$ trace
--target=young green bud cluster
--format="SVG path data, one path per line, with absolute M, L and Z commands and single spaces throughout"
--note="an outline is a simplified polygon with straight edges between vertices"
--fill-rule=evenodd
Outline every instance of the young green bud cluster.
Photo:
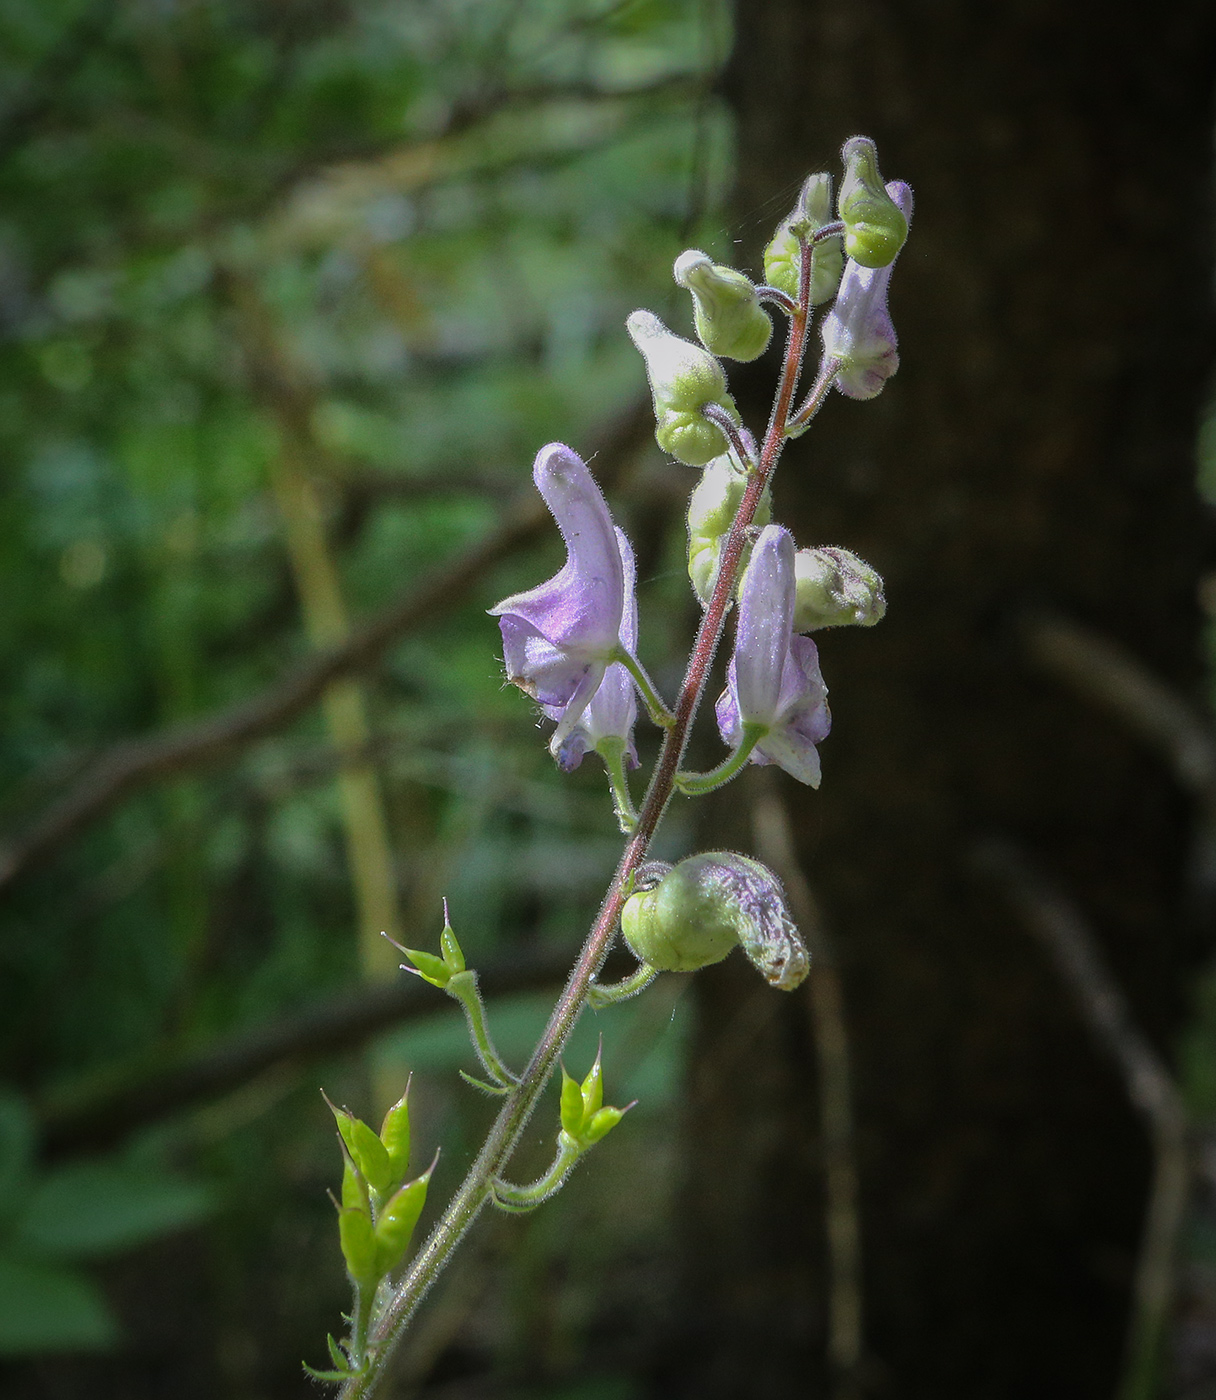
M 655 862 L 655 882 L 631 895 L 623 908 L 621 922 L 623 938 L 640 961 L 662 971 L 693 971 L 722 960 L 738 945 L 773 986 L 790 991 L 803 981 L 809 968 L 809 955 L 789 914 L 780 880 L 759 861 L 731 852 L 709 852 L 692 856 L 665 870 Z
M 831 176 L 825 172 L 810 175 L 803 185 L 795 209 L 780 225 L 764 252 L 765 281 L 796 301 L 799 295 L 803 241 L 833 221 Z M 835 295 L 843 270 L 843 253 L 839 236 L 831 236 L 811 245 L 810 306 L 821 305 Z
M 884 617 L 886 609 L 883 581 L 876 571 L 849 550 L 834 547 L 802 548 L 795 553 L 795 598 L 793 632 L 806 633 L 822 628 L 852 625 L 866 627 L 873 626 Z
M 410 1152 L 408 1089 L 405 1096 L 387 1112 L 378 1136 L 364 1121 L 330 1103 L 343 1149 L 344 1167 L 339 1214 L 339 1238 L 347 1270 L 357 1288 L 374 1291 L 380 1280 L 395 1270 L 403 1261 L 425 1202 L 434 1162 L 419 1178 L 406 1182 Z
M 590 1071 L 581 1083 L 572 1078 L 562 1065 L 562 1084 L 560 1104 L 561 1131 L 582 1152 L 594 1145 L 619 1123 L 627 1110 L 603 1106 L 603 1091 L 601 1055 L 597 1053 L 597 1057 Z
M 645 360 L 656 419 L 656 441 L 663 450 L 685 464 L 700 467 L 728 449 L 723 430 L 703 417 L 702 408 L 713 403 L 724 409 L 736 423 L 740 421 L 733 399 L 729 396 L 722 366 L 707 350 L 675 335 L 652 313 L 640 309 L 627 318 L 628 333 Z
M 688 532 L 688 572 L 694 591 L 703 607 L 708 604 L 716 577 L 722 544 L 734 520 L 747 485 L 747 475 L 738 468 L 727 453 L 710 462 L 690 497 L 687 514 Z M 754 523 L 760 527 L 771 521 L 771 494 L 766 490 L 756 508 Z
M 697 250 L 688 250 L 676 260 L 673 270 L 675 282 L 691 292 L 694 303 L 694 325 L 701 342 L 711 354 L 744 362 L 758 358 L 768 346 L 772 332 L 771 320 L 759 302 L 754 284 L 743 274 L 727 267 L 715 265 L 707 255 Z

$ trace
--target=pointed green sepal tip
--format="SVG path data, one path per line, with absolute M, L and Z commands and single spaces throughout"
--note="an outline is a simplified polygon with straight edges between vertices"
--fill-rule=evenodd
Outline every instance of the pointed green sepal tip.
M 352 1161 L 344 1142 L 342 1143 L 344 1160 L 340 1208 L 369 1209 L 369 1203 L 367 1183 Z
M 571 1077 L 562 1064 L 561 1068 L 562 1080 L 560 1103 L 560 1118 L 562 1129 L 577 1139 L 582 1129 L 585 1112 L 581 1086 L 578 1081 Z
M 771 320 L 759 302 L 755 285 L 743 274 L 731 268 L 717 265 L 701 250 L 689 249 L 676 260 L 673 271 L 675 281 L 691 293 L 694 304 L 694 323 L 698 337 L 711 354 L 744 362 L 756 359 L 767 348 L 772 332 Z
M 342 1252 L 350 1278 L 361 1287 L 373 1285 L 383 1276 L 378 1267 L 378 1250 L 375 1230 L 369 1213 L 360 1208 L 344 1208 L 339 1211 L 339 1237 Z
M 435 1164 L 435 1160 L 421 1177 L 404 1185 L 386 1202 L 375 1225 L 376 1266 L 381 1277 L 395 1270 L 403 1260 L 426 1200 L 430 1180 Z
M 869 268 L 887 267 L 895 259 L 907 237 L 908 229 L 907 218 L 887 192 L 879 170 L 875 143 L 868 138 L 857 136 L 846 141 L 841 152 L 845 168 L 838 204 L 839 219 L 845 224 L 845 253 L 859 265 Z
M 765 281 L 797 301 L 799 295 L 803 241 L 833 220 L 831 176 L 824 171 L 810 175 L 803 184 L 796 207 L 779 226 L 764 253 Z M 817 242 L 810 249 L 810 305 L 818 306 L 835 296 L 842 275 L 844 258 L 840 237 L 833 236 Z
M 601 1108 L 590 1116 L 583 1131 L 581 1142 L 584 1147 L 588 1147 L 598 1142 L 619 1123 L 628 1109 L 619 1109 L 612 1106 Z
M 327 1334 L 327 1348 L 335 1367 L 340 1370 L 349 1368 L 349 1359 L 332 1334 Z
M 404 948 L 402 950 L 414 966 L 404 969 L 413 972 L 425 981 L 441 989 L 445 989 L 454 973 L 444 958 L 419 950 Z
M 462 950 L 450 923 L 446 897 L 443 901 L 444 924 L 440 937 L 440 945 L 444 963 L 453 974 L 465 971 L 466 963 Z
M 393 1183 L 389 1153 L 383 1142 L 369 1126 L 345 1109 L 339 1109 L 326 1096 L 326 1101 L 334 1115 L 341 1139 L 354 1166 L 376 1193 L 386 1192 Z
M 408 1102 L 409 1082 L 400 1100 L 386 1112 L 380 1133 L 380 1139 L 386 1150 L 389 1159 L 391 1182 L 394 1186 L 403 1181 L 408 1170 L 410 1153 L 410 1123 Z
M 580 1086 L 580 1095 L 583 1112 L 583 1122 L 589 1121 L 601 1107 L 603 1099 L 602 1064 L 602 1041 L 594 1064 Z

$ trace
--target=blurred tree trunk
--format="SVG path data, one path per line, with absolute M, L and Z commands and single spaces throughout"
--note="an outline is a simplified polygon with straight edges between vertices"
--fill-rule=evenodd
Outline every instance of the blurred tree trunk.
M 1126 644 L 1161 674 L 1194 692 L 1200 668 L 1196 590 L 1206 533 L 1193 488 L 1193 439 L 1212 364 L 1210 166 L 1216 10 L 1195 0 L 1144 12 L 1130 5 L 824 3 L 820 0 L 749 0 L 737 8 L 738 45 L 726 81 L 739 120 L 741 260 L 757 269 L 762 241 L 810 169 L 839 169 L 838 146 L 857 130 L 877 139 L 885 178 L 906 178 L 917 194 L 913 234 L 892 281 L 903 368 L 875 402 L 832 398 L 813 431 L 790 450 L 777 485 L 777 513 L 802 542 L 848 545 L 885 574 L 891 613 L 874 632 L 833 632 L 820 645 L 835 716 L 819 794 L 783 779 L 805 867 L 837 936 L 855 1060 L 865 1259 L 866 1394 L 918 1397 L 1110 1396 L 1116 1379 L 1150 1158 L 1121 1082 L 1089 1040 L 1037 947 L 970 863 L 976 838 L 996 833 L 1025 843 L 1081 904 L 1149 1034 L 1166 1045 L 1183 1007 L 1184 979 L 1211 941 L 1179 926 L 1187 812 L 1160 764 L 1114 723 L 1029 666 L 1015 624 L 1026 608 L 1047 603 Z M 730 962 L 696 979 L 701 1012 L 690 1106 L 684 1334 L 665 1364 L 662 1393 L 710 1399 L 824 1395 L 825 1298 L 814 1071 L 804 998 L 775 996 Z M 772 366 L 731 375 L 750 420 L 763 422 Z M 726 800 L 706 843 L 752 844 L 742 800 Z

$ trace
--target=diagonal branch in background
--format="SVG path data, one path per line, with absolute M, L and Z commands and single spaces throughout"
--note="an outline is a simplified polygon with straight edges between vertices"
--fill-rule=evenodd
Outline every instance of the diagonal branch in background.
M 1162 1349 L 1174 1293 L 1178 1241 L 1190 1189 L 1189 1123 L 1182 1097 L 1167 1066 L 1140 1030 L 1094 936 L 1075 907 L 1042 874 L 1020 849 L 1006 841 L 988 840 L 974 849 L 976 867 L 1000 886 L 1030 932 L 1044 945 L 1096 1042 L 1120 1070 L 1129 1098 L 1150 1129 L 1154 1154 L 1153 1179 L 1142 1232 L 1124 1371 L 1118 1394 L 1120 1400 L 1150 1400 L 1157 1395 Z
M 1023 643 L 1033 660 L 1080 695 L 1115 716 L 1167 762 L 1177 783 L 1197 800 L 1197 812 L 1187 860 L 1185 909 L 1190 924 L 1206 938 L 1216 915 L 1216 733 L 1207 717 L 1124 648 L 1072 620 L 1051 613 L 1034 613 L 1022 620 Z
M 820 1118 L 825 1176 L 826 1228 L 830 1281 L 829 1294 L 828 1349 L 838 1400 L 857 1395 L 863 1354 L 863 1309 L 859 1180 L 856 1160 L 849 1044 L 842 985 L 831 939 L 816 898 L 799 864 L 787 809 L 770 770 L 753 770 L 752 822 L 758 854 L 777 874 L 784 884 L 793 916 L 811 951 L 813 964 L 805 989 L 819 1069 Z
M 372 668 L 390 643 L 429 624 L 461 600 L 491 568 L 534 539 L 550 521 L 547 511 L 530 488 L 504 510 L 500 523 L 355 630 L 346 642 L 297 664 L 281 679 L 258 695 L 216 715 L 142 739 L 123 741 L 101 754 L 65 794 L 48 805 L 23 834 L 0 847 L 0 891 L 133 792 L 174 775 L 220 761 L 278 731 L 316 703 L 331 680 Z M 653 433 L 653 421 L 647 402 L 630 410 L 611 427 L 598 447 L 597 468 L 601 482 L 611 483 Z
M 224 1037 L 192 1054 L 177 1058 L 162 1049 L 123 1069 L 104 1068 L 79 1088 L 48 1099 L 39 1112 L 42 1150 L 48 1158 L 108 1148 L 137 1130 L 237 1090 L 272 1068 L 347 1051 L 406 1021 L 449 1012 L 451 1004 L 418 978 L 401 977 L 327 1000 L 279 1021 Z M 525 949 L 478 968 L 483 994 L 491 998 L 557 986 L 569 968 L 569 949 Z
M 1115 715 L 1168 760 L 1178 783 L 1216 810 L 1216 736 L 1206 717 L 1125 649 L 1072 620 L 1050 613 L 1035 613 L 1022 620 L 1022 631 L 1026 648 L 1036 663 L 1067 683 L 1073 689 Z

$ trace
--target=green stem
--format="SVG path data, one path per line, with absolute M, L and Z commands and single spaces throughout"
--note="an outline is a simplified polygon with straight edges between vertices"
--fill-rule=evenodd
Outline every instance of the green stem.
M 638 815 L 630 791 L 624 763 L 625 741 L 618 737 L 605 737 L 595 746 L 604 764 L 609 780 L 615 814 L 622 834 L 631 836 L 637 827 Z
M 626 667 L 634 681 L 643 700 L 652 721 L 659 727 L 670 730 L 675 721 L 675 717 L 660 697 L 656 688 L 638 659 L 623 647 L 619 647 L 612 658 Z
M 699 624 L 671 726 L 666 729 L 635 831 L 627 842 L 599 912 L 527 1067 L 506 1099 L 464 1181 L 413 1260 L 371 1331 L 373 1351 L 367 1372 L 344 1383 L 337 1400 L 368 1400 L 384 1378 L 391 1356 L 420 1303 L 491 1196 L 493 1181 L 500 1176 L 531 1116 L 586 1001 L 589 988 L 615 937 L 623 903 L 674 792 L 674 782 L 721 636 L 754 514 L 781 452 L 806 342 L 811 258 L 803 256 L 800 275 L 799 306 L 790 323 L 781 376 L 756 471 L 752 474 L 722 549 L 714 587 Z
M 658 970 L 643 961 L 634 973 L 614 984 L 605 985 L 594 981 L 589 988 L 587 998 L 588 1004 L 594 1009 L 601 1009 L 628 999 L 638 994 L 653 982 L 658 975 Z
M 489 1032 L 484 1005 L 479 993 L 476 972 L 469 970 L 452 975 L 444 990 L 460 1003 L 465 1013 L 474 1047 L 481 1064 L 494 1083 L 504 1089 L 516 1085 L 519 1079 L 504 1065 L 493 1044 Z
M 742 738 L 738 748 L 714 769 L 698 774 L 678 772 L 674 781 L 678 789 L 687 796 L 700 796 L 719 788 L 736 776 L 747 763 L 755 746 L 770 731 L 770 726 L 748 720 L 742 725 Z
M 353 1369 L 358 1370 L 364 1366 L 366 1360 L 367 1342 L 377 1285 L 368 1286 L 355 1284 L 353 1300 L 350 1361 Z
M 523 1188 L 496 1177 L 490 1185 L 494 1204 L 508 1213 L 523 1213 L 536 1208 L 559 1190 L 580 1156 L 579 1147 L 564 1129 L 559 1135 L 558 1151 L 549 1170 L 534 1182 Z

